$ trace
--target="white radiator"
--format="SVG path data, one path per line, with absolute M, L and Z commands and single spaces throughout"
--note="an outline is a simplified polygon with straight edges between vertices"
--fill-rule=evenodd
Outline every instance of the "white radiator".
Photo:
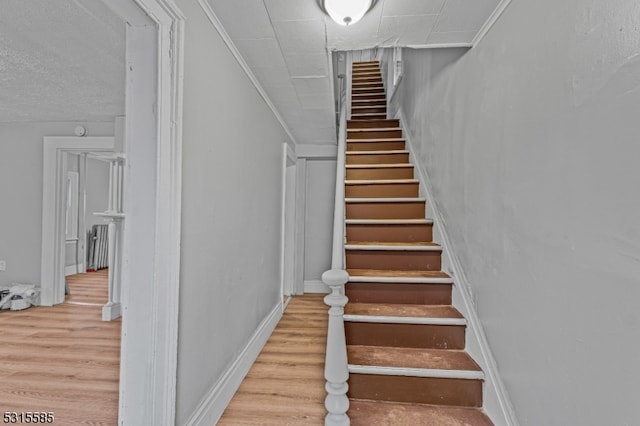
M 100 269 L 108 268 L 108 225 L 104 224 L 97 225 L 93 225 L 92 229 L 87 234 L 88 257 L 87 262 L 88 266 L 87 271 L 91 270 L 96 271 Z

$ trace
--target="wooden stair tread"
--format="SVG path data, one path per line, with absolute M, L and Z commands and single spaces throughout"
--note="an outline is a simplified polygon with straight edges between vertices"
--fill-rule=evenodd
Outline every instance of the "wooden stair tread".
M 404 368 L 440 369 L 447 370 L 464 370 L 479 371 L 481 370 L 477 363 L 463 350 L 458 350 L 414 348 L 379 346 L 349 345 L 347 348 L 349 364 L 365 365 L 370 366 L 382 366 Z
M 433 225 L 433 219 L 423 219 L 346 219 L 345 222 L 347 225 L 354 224 L 381 225 L 419 225 L 424 224 Z
M 360 117 L 369 119 L 374 120 L 386 117 L 386 113 L 375 113 L 371 114 L 353 114 L 352 117 Z
M 385 90 L 369 89 L 369 92 L 364 91 L 364 92 L 360 91 L 352 92 L 352 102 L 360 102 L 367 99 L 371 100 L 375 100 L 383 102 L 386 104 L 387 99 Z
M 363 132 L 382 131 L 395 131 L 402 130 L 402 128 L 398 127 L 376 127 L 374 128 L 356 128 L 348 129 L 348 132 L 353 133 Z M 369 106 L 365 106 L 367 107 L 362 107 L 365 108 L 372 108 Z
M 414 183 L 418 183 L 418 179 L 378 179 L 376 180 L 370 179 L 368 180 L 345 180 L 345 184 L 350 185 L 374 184 L 397 184 Z
M 440 248 L 441 246 L 439 244 L 432 242 L 372 242 L 366 241 L 360 242 L 354 241 L 352 242 L 348 242 L 344 247 L 357 245 L 358 246 L 414 246 L 421 247 L 419 246 L 425 247 L 423 246 L 432 247 L 436 247 Z
M 427 199 L 420 197 L 409 197 L 387 198 L 370 198 L 360 197 L 358 198 L 345 198 L 345 203 L 425 203 Z
M 347 138 L 346 141 L 348 143 L 360 143 L 391 142 L 405 142 L 405 138 L 394 138 L 396 137 L 389 138 L 385 138 L 377 137 L 379 138 L 363 139 L 359 138 L 351 139 Z M 373 129 L 376 130 L 378 129 Z
M 483 410 L 479 408 L 400 403 L 351 399 L 348 414 L 351 419 L 351 426 L 415 426 L 419 425 L 432 426 L 494 426 Z
M 379 164 L 373 163 L 375 164 L 346 164 L 346 168 L 351 169 L 366 169 L 387 168 L 413 168 L 414 166 L 409 163 L 397 163 L 383 164 Z
M 350 302 L 344 307 L 344 315 L 380 316 L 387 317 L 409 317 L 432 318 L 450 318 L 459 319 L 463 318 L 462 314 L 455 308 L 450 305 L 420 305 L 398 304 L 359 303 L 354 303 Z
M 410 271 L 396 270 L 385 270 L 363 269 L 348 269 L 347 271 L 352 278 L 356 276 L 363 277 L 397 277 L 420 278 L 451 278 L 448 274 L 442 271 L 420 271 L 414 270 Z
M 347 156 L 348 155 L 370 155 L 374 154 L 374 155 L 378 154 L 382 155 L 387 154 L 391 154 L 398 153 L 403 154 L 407 154 L 410 152 L 407 150 L 381 150 L 379 151 L 346 151 Z
M 399 120 L 397 119 L 383 119 L 377 121 L 381 121 L 389 123 L 387 124 L 392 124 L 391 122 L 395 123 L 395 125 L 389 126 L 386 127 L 402 128 L 399 125 Z M 353 120 L 349 119 L 348 121 L 347 119 L 347 124 L 363 124 L 369 122 L 366 120 Z M 380 100 L 375 100 L 361 99 L 363 100 L 359 100 L 359 102 L 370 101 L 376 102 L 380 102 Z
M 357 100 L 357 102 L 374 103 L 385 103 L 385 100 L 375 99 L 363 99 L 361 100 Z

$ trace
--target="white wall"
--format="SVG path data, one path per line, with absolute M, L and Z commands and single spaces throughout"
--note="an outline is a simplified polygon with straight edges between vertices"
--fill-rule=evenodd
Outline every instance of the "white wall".
M 86 184 L 86 209 L 85 222 L 87 229 L 91 229 L 92 224 L 106 224 L 107 222 L 102 218 L 94 215 L 93 213 L 106 211 L 108 209 L 109 185 L 109 173 L 110 167 L 108 162 L 107 162 L 88 157 L 87 159 Z
M 104 219 L 93 214 L 95 212 L 103 212 L 107 210 L 108 206 L 109 172 L 109 163 L 88 157 L 86 160 L 86 188 L 79 188 L 79 193 L 86 191 L 86 209 L 83 209 L 81 196 L 79 201 L 78 210 L 79 214 L 85 213 L 85 221 L 84 223 L 86 230 L 90 230 L 93 224 L 107 224 Z M 76 250 L 82 250 L 86 244 L 86 233 L 84 229 L 79 229 L 78 234 L 79 245 L 75 242 L 67 242 L 65 246 L 66 251 L 65 256 L 65 266 L 71 266 L 81 264 L 86 261 L 85 257 L 82 252 Z M 84 160 L 79 155 L 69 154 L 68 170 L 77 172 L 83 169 L 78 167 L 79 162 Z
M 335 196 L 336 160 L 318 160 L 308 159 L 307 164 L 305 238 L 304 280 L 308 291 L 311 287 L 317 290 L 325 287 L 321 282 L 321 275 L 331 268 L 331 263 L 333 231 L 333 219 Z
M 79 249 L 78 240 L 70 240 L 65 242 L 65 266 L 68 267 L 74 266 L 82 262 L 80 254 L 77 250 Z M 79 172 L 79 156 L 74 154 L 68 154 L 67 172 Z M 78 214 L 81 214 L 81 204 L 78 200 Z M 77 234 L 78 238 L 82 238 L 82 231 L 79 229 Z M 74 270 L 77 268 L 69 268 Z
M 176 424 L 184 424 L 201 402 L 211 391 L 270 311 L 280 303 L 280 271 L 282 163 L 282 143 L 287 141 L 287 135 L 228 49 L 195 0 L 178 0 L 177 4 L 186 16 L 185 39 L 182 233 L 180 305 Z
M 638 110 L 640 103 L 640 2 L 624 2 L 531 0 L 514 2 L 480 44 L 460 58 L 462 51 L 433 50 L 429 52 L 404 49 L 405 68 L 399 103 L 409 123 L 408 130 L 417 146 L 420 166 L 427 169 L 456 252 L 473 287 L 479 314 L 520 422 L 524 425 L 640 425 L 639 401 L 640 315 L 638 308 L 640 267 L 640 198 L 638 194 L 640 148 Z
M 23 123 L 0 123 L 0 192 L 2 199 L 0 206 L 0 260 L 6 260 L 7 270 L 0 273 L 0 285 L 6 285 L 12 282 L 19 282 L 39 284 L 40 280 L 41 252 L 43 164 L 43 136 L 73 136 L 75 127 L 81 124 L 86 127 L 88 136 L 106 136 L 113 135 L 114 128 L 113 123 L 44 122 L 27 122 Z

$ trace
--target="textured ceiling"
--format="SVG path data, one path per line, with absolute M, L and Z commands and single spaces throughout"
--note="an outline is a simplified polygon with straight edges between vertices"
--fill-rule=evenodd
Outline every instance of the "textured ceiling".
M 124 114 L 125 60 L 125 24 L 99 0 L 0 0 L 0 122 L 45 121 L 112 121 L 114 116 Z
M 420 47 L 437 47 L 450 44 L 469 45 L 501 0 L 379 0 L 372 9 L 360 22 L 348 27 L 343 27 L 335 23 L 323 13 L 315 0 L 207 0 L 218 18 L 291 130 L 298 143 L 315 144 L 335 144 L 334 108 L 332 94 L 330 52 L 337 50 L 361 50 L 377 47 L 407 46 Z

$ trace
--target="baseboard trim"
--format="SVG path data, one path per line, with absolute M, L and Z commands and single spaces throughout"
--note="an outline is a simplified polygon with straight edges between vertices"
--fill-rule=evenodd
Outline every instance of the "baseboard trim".
M 236 392 L 241 383 L 253 364 L 281 318 L 283 310 L 282 303 L 278 302 L 258 327 L 246 346 L 223 375 L 204 397 L 187 422 L 187 426 L 203 426 L 216 424 Z
M 467 319 L 467 343 L 473 337 L 476 341 L 479 353 L 472 355 L 481 357 L 477 360 L 485 374 L 485 410 L 490 402 L 492 393 L 495 399 L 491 405 L 499 409 L 499 414 L 494 410 L 486 410 L 494 416 L 500 415 L 500 418 L 491 418 L 497 426 L 519 426 L 516 415 L 505 387 L 499 375 L 495 359 L 490 349 L 487 338 L 477 312 L 472 296 L 471 288 L 458 257 L 454 252 L 448 233 L 443 224 L 443 217 L 433 196 L 433 190 L 428 172 L 424 166 L 415 160 L 414 143 L 402 109 L 399 106 L 396 116 L 400 121 L 408 150 L 412 159 L 427 200 L 431 216 L 434 220 L 434 236 L 438 234 L 443 250 L 443 264 L 449 264 L 448 272 L 454 277 L 454 289 L 460 297 L 462 304 L 459 308 Z M 492 388 L 492 392 L 487 392 L 487 387 Z
M 321 294 L 329 294 L 330 292 L 329 287 L 320 280 L 304 280 L 304 293 Z
M 65 276 L 73 275 L 79 273 L 81 273 L 84 269 L 84 264 L 80 263 L 82 264 L 80 264 L 65 266 Z

